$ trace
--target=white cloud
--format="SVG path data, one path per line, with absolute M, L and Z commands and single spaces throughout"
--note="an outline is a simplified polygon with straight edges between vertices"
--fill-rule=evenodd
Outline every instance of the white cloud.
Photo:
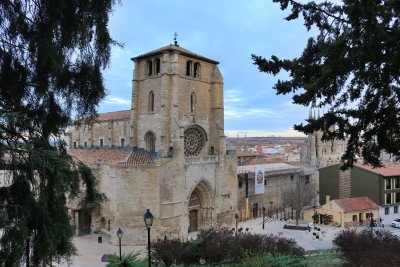
M 288 129 L 286 130 L 278 131 L 274 131 L 254 130 L 225 130 L 225 135 L 229 137 L 237 137 L 238 135 L 241 137 L 245 135 L 248 137 L 269 137 L 273 136 L 280 137 L 305 137 L 307 136 L 303 133 L 299 132 L 292 129 Z
M 230 103 L 234 104 L 235 103 L 241 103 L 239 102 L 243 101 L 243 97 L 240 91 L 236 90 L 225 90 L 224 95 L 224 103 L 225 105 L 229 105 Z
M 106 98 L 103 102 L 109 104 L 110 104 L 127 105 L 128 107 L 131 103 L 130 100 L 118 97 L 114 97 L 110 96 Z
M 257 108 L 237 108 L 233 107 L 225 106 L 226 109 L 224 113 L 225 113 L 225 118 L 228 119 L 235 119 L 246 118 L 246 117 L 255 119 L 258 118 L 263 118 L 270 117 L 274 113 L 270 111 L 272 110 L 267 109 Z M 274 116 L 275 119 L 278 116 Z

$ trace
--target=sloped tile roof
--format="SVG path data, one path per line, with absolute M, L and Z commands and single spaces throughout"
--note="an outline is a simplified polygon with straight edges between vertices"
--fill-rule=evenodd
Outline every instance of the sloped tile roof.
M 118 164 L 118 163 L 126 160 L 129 156 L 131 152 L 126 150 L 121 150 L 111 149 L 107 150 L 103 149 L 72 149 L 68 152 L 71 156 L 75 157 L 85 163 L 99 163 Z
M 129 120 L 131 116 L 131 111 L 129 110 L 121 110 L 123 111 L 119 111 L 103 113 L 98 114 L 98 116 L 95 120 L 95 121 L 100 122 L 112 121 L 121 120 Z
M 118 149 L 72 149 L 68 152 L 71 156 L 75 157 L 85 163 L 102 163 L 116 165 L 123 165 L 146 166 L 152 166 L 156 164 L 149 153 L 145 151 L 128 150 Z
M 356 198 L 348 198 L 331 200 L 336 203 L 342 208 L 344 212 L 349 212 L 365 210 L 369 210 L 378 209 L 379 207 L 375 202 L 368 197 L 360 197 Z
M 184 55 L 202 60 L 215 64 L 219 64 L 219 62 L 200 55 L 192 52 L 179 46 L 170 44 L 170 45 L 165 46 L 151 51 L 147 53 L 139 55 L 139 56 L 132 58 L 132 60 L 146 58 L 146 57 L 150 57 L 155 55 L 160 54 L 165 51 L 176 51 Z
M 354 164 L 354 166 L 361 168 L 380 175 L 385 176 L 400 176 L 400 163 L 385 163 L 384 162 L 383 167 L 378 168 L 374 168 L 370 165 L 365 165 L 357 163 L 358 164 Z
M 149 153 L 145 153 L 136 151 L 133 151 L 126 160 L 127 161 L 121 162 L 120 162 L 117 164 L 124 165 L 131 165 L 144 166 L 142 165 L 150 166 L 155 165 L 155 164 Z

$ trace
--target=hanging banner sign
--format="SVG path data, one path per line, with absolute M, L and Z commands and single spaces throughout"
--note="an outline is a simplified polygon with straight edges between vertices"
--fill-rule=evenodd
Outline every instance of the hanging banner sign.
M 255 171 L 255 194 L 261 194 L 265 193 L 264 172 L 265 171 L 261 168 L 256 168 Z

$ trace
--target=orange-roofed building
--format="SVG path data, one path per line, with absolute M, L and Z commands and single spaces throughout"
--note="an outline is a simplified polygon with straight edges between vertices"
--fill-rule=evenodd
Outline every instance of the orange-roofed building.
M 320 203 L 323 204 L 327 202 L 326 199 L 337 199 L 359 197 L 368 197 L 374 201 L 379 207 L 379 217 L 381 217 L 387 222 L 400 217 L 399 209 L 400 203 L 400 163 L 385 163 L 381 168 L 373 168 L 373 166 L 356 163 L 351 170 L 340 171 L 340 165 L 338 164 L 320 169 Z
M 322 215 L 331 215 L 333 220 L 333 225 L 337 225 L 342 227 L 359 226 L 365 225 L 368 226 L 370 221 L 371 215 L 372 213 L 372 218 L 377 221 L 379 218 L 379 206 L 372 200 L 368 197 L 358 197 L 356 198 L 347 198 L 330 200 L 323 205 L 315 209 L 311 208 L 304 211 L 304 218 L 306 222 L 313 222 L 313 217 L 314 212 L 319 215 L 318 221 L 321 221 Z

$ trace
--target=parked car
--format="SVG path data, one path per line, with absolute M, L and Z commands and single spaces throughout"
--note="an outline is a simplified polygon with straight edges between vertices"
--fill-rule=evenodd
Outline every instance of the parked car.
M 393 220 L 391 224 L 392 227 L 400 228 L 400 218 L 396 218 L 398 219 Z

